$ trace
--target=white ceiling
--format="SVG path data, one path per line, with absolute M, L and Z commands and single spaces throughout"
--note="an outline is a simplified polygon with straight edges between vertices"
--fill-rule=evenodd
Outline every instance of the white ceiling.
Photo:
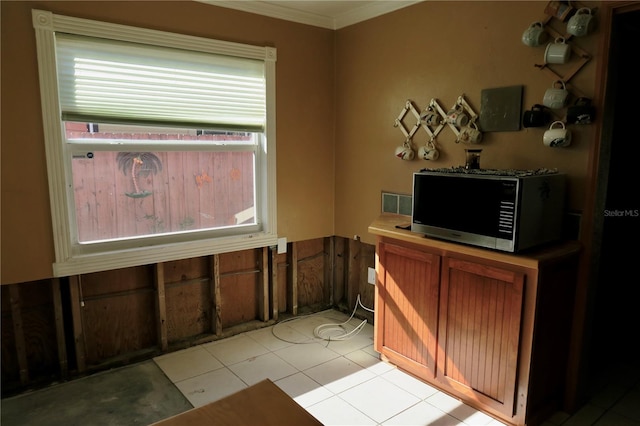
M 391 12 L 419 2 L 424 0 L 318 0 L 293 0 L 271 1 L 236 0 L 197 0 L 201 2 L 217 6 L 230 8 L 296 22 L 335 30 Z

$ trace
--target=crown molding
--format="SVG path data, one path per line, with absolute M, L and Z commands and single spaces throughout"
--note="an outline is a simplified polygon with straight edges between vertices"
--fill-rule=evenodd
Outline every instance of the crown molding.
M 336 30 L 383 15 L 423 1 L 425 0 L 399 0 L 383 1 L 378 0 L 371 2 L 367 2 L 364 5 L 344 13 L 339 14 L 334 17 L 333 27 L 332 29 Z
M 201 3 L 238 10 L 314 26 L 334 30 L 340 29 L 353 24 L 377 17 L 420 2 L 425 0 L 379 0 L 367 2 L 363 2 L 363 5 L 335 16 L 329 16 L 285 6 L 281 5 L 264 1 L 242 0 L 195 0 Z

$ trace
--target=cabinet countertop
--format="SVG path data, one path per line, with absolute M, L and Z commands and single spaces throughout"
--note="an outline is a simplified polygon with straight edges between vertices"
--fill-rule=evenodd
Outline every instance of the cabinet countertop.
M 382 214 L 367 228 L 370 233 L 379 237 L 386 237 L 442 251 L 479 257 L 516 266 L 538 269 L 542 264 L 577 254 L 581 249 L 581 244 L 577 241 L 562 241 L 517 253 L 504 252 L 430 238 L 418 233 L 395 227 L 411 225 L 411 216 L 392 214 Z

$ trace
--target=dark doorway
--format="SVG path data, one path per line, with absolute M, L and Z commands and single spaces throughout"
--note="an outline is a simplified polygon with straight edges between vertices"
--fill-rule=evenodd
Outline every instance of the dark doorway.
M 603 364 L 636 362 L 638 356 L 634 349 L 640 323 L 640 278 L 638 272 L 640 261 L 638 245 L 640 238 L 640 192 L 636 186 L 639 180 L 636 174 L 640 168 L 640 133 L 637 129 L 640 97 L 640 83 L 638 79 L 637 50 L 640 45 L 640 9 L 614 15 L 612 20 L 605 108 L 603 112 L 603 130 L 602 147 L 600 159 L 605 165 L 599 177 L 607 181 L 604 211 L 594 213 L 603 215 L 602 236 L 592 327 L 589 375 L 595 379 Z

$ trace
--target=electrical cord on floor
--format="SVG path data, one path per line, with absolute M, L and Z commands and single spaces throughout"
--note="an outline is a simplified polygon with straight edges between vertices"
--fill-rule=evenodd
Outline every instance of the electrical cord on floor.
M 366 318 L 351 331 L 348 331 L 346 326 L 356 314 L 358 307 L 361 307 L 370 312 L 374 312 L 374 310 L 363 305 L 358 294 L 354 309 L 350 317 L 345 321 L 341 323 L 333 323 L 321 324 L 314 329 L 314 338 L 312 339 L 301 341 L 293 341 L 282 338 L 276 334 L 276 326 L 283 323 L 296 320 L 300 320 L 309 316 L 316 315 L 318 314 L 316 313 L 303 316 L 290 318 L 282 321 L 272 327 L 272 334 L 277 338 L 288 343 L 297 344 L 301 344 L 314 343 L 320 340 L 329 342 L 334 341 L 340 341 L 347 340 L 355 336 L 363 329 L 367 322 Z
M 361 303 L 359 294 L 358 294 L 355 307 L 349 319 L 342 323 L 336 324 L 324 324 L 319 326 L 314 329 L 314 336 L 320 339 L 329 341 L 346 340 L 356 335 L 360 332 L 367 322 L 366 318 L 351 331 L 347 331 L 345 326 L 354 316 L 359 306 L 368 311 L 374 312 L 374 310 L 366 307 Z M 338 335 L 329 334 L 329 333 L 338 332 Z

